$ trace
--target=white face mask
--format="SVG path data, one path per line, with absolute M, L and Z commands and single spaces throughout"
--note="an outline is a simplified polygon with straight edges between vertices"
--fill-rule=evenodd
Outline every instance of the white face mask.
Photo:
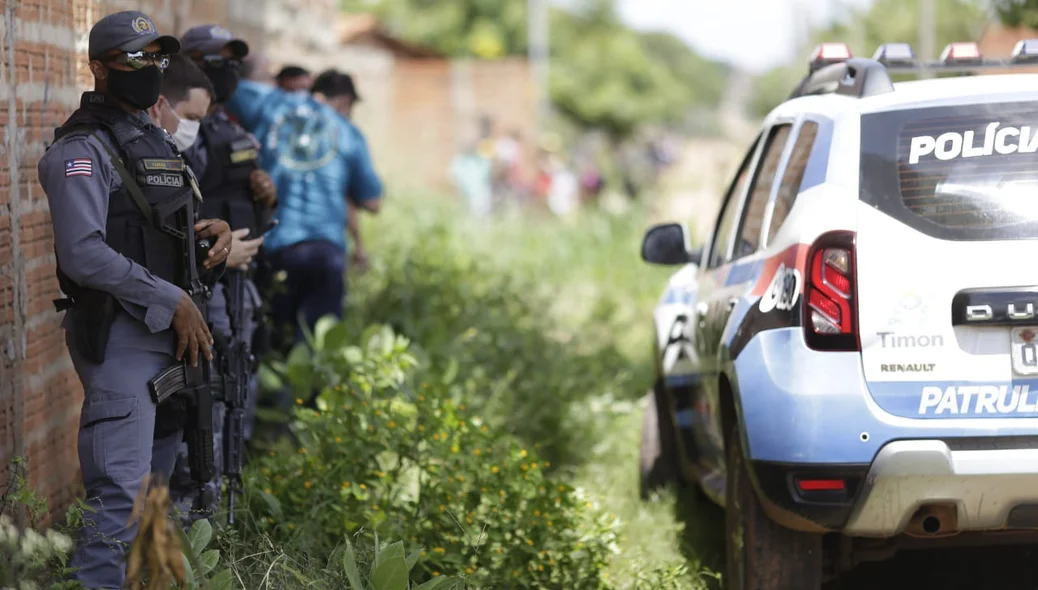
M 178 122 L 177 131 L 172 136 L 178 148 L 182 153 L 193 145 L 198 135 L 201 122 L 182 118 L 178 115 L 168 102 L 164 105 Z
M 172 136 L 180 152 L 184 152 L 194 144 L 198 135 L 201 122 L 187 119 L 179 119 L 177 132 Z

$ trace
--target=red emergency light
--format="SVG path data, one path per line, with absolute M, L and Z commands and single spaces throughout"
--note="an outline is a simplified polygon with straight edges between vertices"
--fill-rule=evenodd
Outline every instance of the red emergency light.
M 973 42 L 955 42 L 947 45 L 940 56 L 940 61 L 947 64 L 958 63 L 979 63 L 983 59 L 977 43 Z
M 809 63 L 811 72 L 813 72 L 825 66 L 844 61 L 853 57 L 853 55 L 848 45 L 844 43 L 823 43 L 815 47 Z

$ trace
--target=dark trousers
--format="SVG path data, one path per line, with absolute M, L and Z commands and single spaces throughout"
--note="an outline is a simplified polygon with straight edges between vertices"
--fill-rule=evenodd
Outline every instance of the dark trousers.
M 267 254 L 269 270 L 276 275 L 284 271 L 286 276 L 274 290 L 271 300 L 271 316 L 277 335 L 295 334 L 293 341 L 280 343 L 280 347 L 287 352 L 296 344 L 304 341 L 304 335 L 300 318 L 312 332 L 318 320 L 327 314 L 342 319 L 345 291 L 346 253 L 341 246 L 320 239 L 298 243 Z M 279 405 L 291 404 L 291 394 L 284 391 Z M 314 394 L 309 401 L 313 402 Z
M 318 319 L 325 315 L 333 315 L 341 320 L 343 313 L 343 302 L 345 295 L 345 275 L 346 255 L 341 246 L 322 240 L 315 240 L 295 244 L 268 254 L 271 270 L 275 273 L 286 272 L 285 280 L 279 284 L 271 300 L 272 320 L 279 331 L 294 329 L 294 345 L 304 340 L 300 316 L 307 327 L 312 331 Z

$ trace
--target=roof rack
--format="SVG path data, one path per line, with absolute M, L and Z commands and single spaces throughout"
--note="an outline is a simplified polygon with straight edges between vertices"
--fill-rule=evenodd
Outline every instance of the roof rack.
M 846 44 L 838 43 L 824 43 L 816 47 L 809 62 L 809 73 L 798 85 L 789 98 L 822 94 L 836 94 L 859 98 L 892 92 L 894 88 L 890 73 L 959 73 L 970 74 L 986 71 L 1038 66 L 1038 39 L 1018 41 L 1009 60 L 994 60 L 984 59 L 976 43 L 968 42 L 948 44 L 937 61 L 923 62 L 917 61 L 911 45 L 904 43 L 891 43 L 880 46 L 871 58 L 855 58 Z

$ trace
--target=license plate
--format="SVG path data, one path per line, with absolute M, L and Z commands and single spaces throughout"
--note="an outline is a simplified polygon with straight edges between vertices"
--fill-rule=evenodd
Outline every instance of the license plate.
M 1011 349 L 1012 367 L 1015 374 L 1025 376 L 1038 375 L 1038 327 L 1018 327 L 1011 329 Z

